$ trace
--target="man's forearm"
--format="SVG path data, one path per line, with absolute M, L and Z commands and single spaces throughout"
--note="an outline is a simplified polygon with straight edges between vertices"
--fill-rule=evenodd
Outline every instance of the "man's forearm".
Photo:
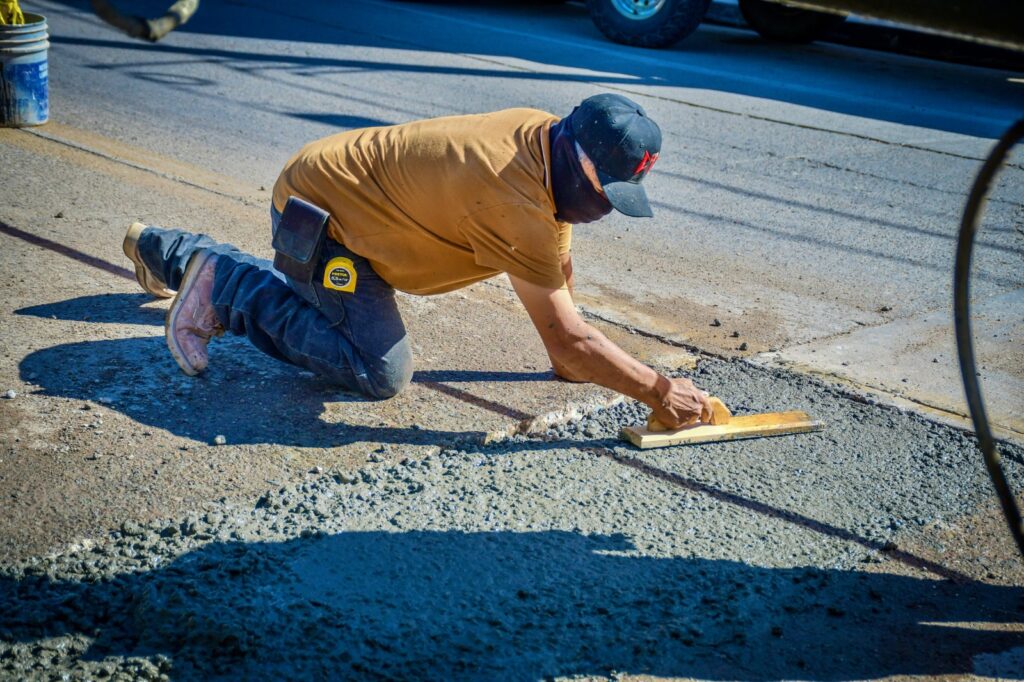
M 659 403 L 669 386 L 669 380 L 625 352 L 596 329 L 588 324 L 583 324 L 572 339 L 557 349 L 551 349 L 550 355 L 557 371 L 568 379 L 595 383 L 636 399 L 652 406 Z

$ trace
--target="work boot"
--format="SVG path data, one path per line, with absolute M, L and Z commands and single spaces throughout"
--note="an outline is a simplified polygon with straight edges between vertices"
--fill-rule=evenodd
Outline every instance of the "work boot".
M 158 298 L 169 298 L 174 296 L 174 291 L 168 289 L 164 283 L 145 265 L 138 251 L 138 241 L 142 233 L 148 226 L 140 222 L 135 222 L 129 227 L 123 242 L 123 252 L 134 263 L 136 279 L 144 290 Z
M 208 250 L 199 250 L 192 256 L 185 271 L 180 288 L 167 313 L 165 325 L 165 335 L 170 352 L 180 367 L 187 375 L 194 376 L 205 370 L 208 364 L 207 344 L 210 338 L 223 335 L 224 330 L 215 313 L 212 302 L 212 295 L 217 255 Z

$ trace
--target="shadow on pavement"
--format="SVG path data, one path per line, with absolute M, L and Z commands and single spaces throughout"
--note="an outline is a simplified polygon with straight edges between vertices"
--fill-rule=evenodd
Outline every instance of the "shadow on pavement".
M 357 442 L 448 445 L 482 440 L 485 433 L 331 423 L 320 418 L 326 403 L 351 403 L 355 411 L 368 401 L 330 385 L 308 373 L 266 357 L 240 337 L 224 337 L 211 344 L 211 368 L 199 377 L 185 377 L 169 355 L 163 335 L 82 342 L 59 345 L 32 352 L 19 364 L 22 379 L 41 388 L 41 394 L 103 403 L 140 423 L 169 431 L 174 434 L 207 443 L 218 433 L 234 444 L 268 444 L 310 447 L 338 447 Z
M 553 371 L 532 371 L 474 370 L 417 370 L 413 378 L 413 382 L 524 382 L 555 381 L 559 380 Z
M 216 542 L 176 558 L 168 565 L 99 582 L 55 581 L 43 574 L 0 578 L 0 632 L 7 641 L 31 642 L 51 635 L 84 634 L 95 638 L 85 657 L 164 654 L 172 658 L 172 679 L 196 677 L 338 679 L 360 675 L 393 679 L 435 677 L 536 679 L 544 676 L 622 672 L 711 679 L 791 679 L 850 680 L 896 675 L 955 675 L 973 672 L 972 657 L 1024 645 L 1024 634 L 968 625 L 1018 622 L 1024 605 L 1024 589 L 817 568 L 763 568 L 732 561 L 638 556 L 623 536 L 590 536 L 555 530 L 542 532 L 349 532 L 262 543 Z
M 391 125 L 391 122 L 380 119 L 359 116 L 340 114 L 318 113 L 291 113 L 288 115 L 297 118 L 322 123 L 334 127 L 344 129 L 348 129 Z
M 145 305 L 154 303 L 154 298 L 150 294 L 139 293 L 137 294 L 101 294 L 89 295 L 57 302 L 26 307 L 15 310 L 14 314 L 50 319 L 104 323 L 150 325 L 164 325 L 165 309 Z
M 211 368 L 199 378 L 184 377 L 168 353 L 162 331 L 164 309 L 145 305 L 154 300 L 146 294 L 99 294 L 17 309 L 16 314 L 50 319 L 154 326 L 154 336 L 96 340 L 57 345 L 30 353 L 19 365 L 22 379 L 41 388 L 43 394 L 106 404 L 138 422 L 202 442 L 222 433 L 233 444 L 269 443 L 313 447 L 335 447 L 357 442 L 448 445 L 480 442 L 486 433 L 479 431 L 454 431 L 331 423 L 321 419 L 325 403 L 351 403 L 355 411 L 368 401 L 333 386 L 308 373 L 265 356 L 240 337 L 223 337 L 210 345 Z M 553 373 L 464 370 L 429 370 L 417 372 L 413 381 L 473 404 L 486 402 L 463 390 L 440 382 L 527 382 L 556 380 Z M 264 412 L 254 417 L 253 405 L 270 406 L 283 418 L 266 420 Z M 531 417 L 517 412 L 510 419 Z

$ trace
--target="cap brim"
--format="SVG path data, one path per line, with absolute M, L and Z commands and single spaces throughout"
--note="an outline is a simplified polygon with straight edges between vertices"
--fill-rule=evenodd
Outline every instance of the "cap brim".
M 605 175 L 599 171 L 599 178 L 602 182 L 602 186 L 609 203 L 619 212 L 631 217 L 654 217 L 645 190 L 641 184 L 618 180 Z

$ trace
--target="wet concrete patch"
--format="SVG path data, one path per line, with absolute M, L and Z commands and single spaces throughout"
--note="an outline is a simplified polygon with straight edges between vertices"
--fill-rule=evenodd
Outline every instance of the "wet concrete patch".
M 547 434 L 556 441 L 565 437 L 595 446 L 615 457 L 624 457 L 650 467 L 646 475 L 677 480 L 690 490 L 700 490 L 763 516 L 773 516 L 844 541 L 854 561 L 874 562 L 881 547 L 895 548 L 903 537 L 921 539 L 939 531 L 954 532 L 959 519 L 995 497 L 972 435 L 926 419 L 915 413 L 879 404 L 869 397 L 853 395 L 812 377 L 738 361 L 703 360 L 691 376 L 697 384 L 722 398 L 737 415 L 799 408 L 826 424 L 819 433 L 670 448 L 641 452 L 615 439 L 622 424 L 642 424 L 649 410 L 631 400 Z M 1001 447 L 1006 471 L 1017 493 L 1024 487 L 1024 449 L 1005 443 Z M 1000 573 L 1024 576 L 1014 551 L 1000 552 Z M 940 541 L 931 545 L 931 557 L 941 557 L 944 547 Z M 798 552 L 817 552 L 820 548 L 811 545 L 791 548 Z M 1009 535 L 1002 539 L 1012 551 Z M 797 553 L 807 559 L 822 558 Z
M 176 679 L 232 679 L 261 677 L 416 677 L 449 675 L 469 679 L 535 679 L 574 675 L 610 676 L 616 671 L 671 677 L 711 679 L 862 678 L 898 674 L 964 675 L 971 672 L 973 656 L 1000 653 L 1024 644 L 1024 633 L 960 629 L 942 623 L 993 619 L 1020 605 L 1021 588 L 943 582 L 911 577 L 812 567 L 773 568 L 690 557 L 660 558 L 638 555 L 629 539 L 559 530 L 484 533 L 453 531 L 345 532 L 260 542 L 214 541 L 158 567 L 94 582 L 65 581 L 40 574 L 0 578 L 5 598 L 16 592 L 19 611 L 2 624 L 16 644 L 4 644 L 3 670 L 10 674 L 59 670 L 93 674 L 106 665 L 152 680 L 162 672 Z
M 709 679 L 857 679 L 893 675 L 969 675 L 977 664 L 995 665 L 1024 645 L 1024 633 L 1013 626 L 1024 612 L 1019 559 L 992 563 L 993 546 L 973 548 L 980 562 L 945 571 L 943 550 L 930 544 L 991 497 L 972 440 L 960 432 L 884 406 L 854 401 L 818 381 L 741 362 L 704 361 L 695 378 L 743 412 L 787 406 L 808 410 L 830 425 L 822 434 L 638 452 L 614 439 L 620 425 L 642 420 L 647 409 L 629 401 L 550 430 L 545 439 L 518 437 L 490 446 L 461 444 L 401 460 L 378 458 L 354 470 L 325 471 L 299 483 L 269 489 L 248 505 L 226 501 L 209 513 L 123 526 L 110 536 L 58 555 L 19 562 L 0 570 L 0 601 L 13 605 L 0 620 L 0 670 L 15 677 L 28 670 L 94 673 L 102 665 L 147 679 L 235 678 L 256 676 L 538 678 L 581 675 L 608 677 L 618 673 Z M 1006 453 L 1008 472 L 1017 490 L 1024 479 L 1021 451 L 1010 446 Z

